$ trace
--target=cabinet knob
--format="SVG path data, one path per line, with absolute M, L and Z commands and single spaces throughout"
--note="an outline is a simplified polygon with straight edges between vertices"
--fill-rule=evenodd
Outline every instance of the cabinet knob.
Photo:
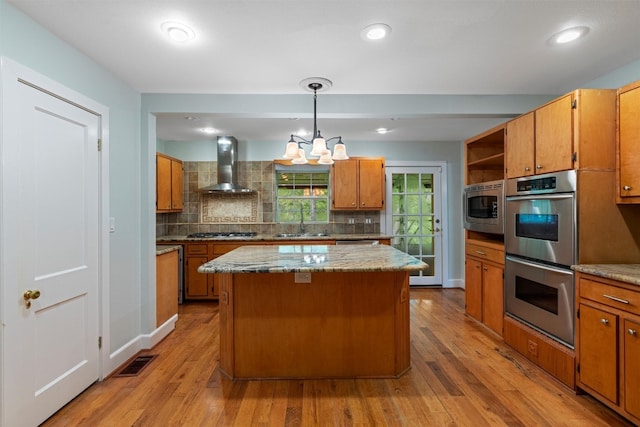
M 354 206 L 357 204 L 354 202 L 352 202 L 351 205 Z
M 527 172 L 530 171 L 530 167 L 526 167 L 523 169 Z
M 363 202 L 362 201 L 361 206 L 365 206 L 365 202 Z
M 539 164 L 537 166 L 536 164 L 536 169 L 540 170 L 541 168 L 542 170 L 543 166 Z
M 608 325 L 609 321 L 608 320 L 603 318 L 603 319 L 600 320 L 601 324 L 606 325 Z
M 624 185 L 623 188 L 623 190 L 628 191 L 632 189 L 632 187 L 627 185 Z
M 633 336 L 637 335 L 637 331 L 633 329 L 628 329 L 628 334 Z

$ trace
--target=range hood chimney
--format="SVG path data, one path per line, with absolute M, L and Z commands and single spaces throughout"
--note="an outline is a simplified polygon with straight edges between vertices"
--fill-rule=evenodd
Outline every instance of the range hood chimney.
M 238 151 L 237 146 L 238 142 L 236 138 L 232 136 L 217 136 L 217 184 L 198 189 L 199 192 L 212 193 L 250 193 L 255 191 L 241 186 L 237 183 L 237 159 Z

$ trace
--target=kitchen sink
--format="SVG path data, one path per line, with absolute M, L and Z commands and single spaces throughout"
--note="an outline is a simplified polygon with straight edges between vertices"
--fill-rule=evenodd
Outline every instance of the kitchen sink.
M 330 235 L 327 233 L 277 233 L 279 234 L 275 234 L 275 237 L 282 238 L 297 238 L 316 237 L 327 237 Z

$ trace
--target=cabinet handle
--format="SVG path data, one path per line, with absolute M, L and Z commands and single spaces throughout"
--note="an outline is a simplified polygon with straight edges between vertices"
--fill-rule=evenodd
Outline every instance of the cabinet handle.
M 609 321 L 606 319 L 603 318 L 600 320 L 601 324 L 606 325 L 608 325 Z
M 543 166 L 539 164 L 537 166 L 536 164 L 536 169 L 540 170 L 541 168 L 542 170 Z
M 628 334 L 633 336 L 637 335 L 637 334 L 636 330 L 632 329 L 628 329 Z
M 617 298 L 617 297 L 605 294 L 603 294 L 604 297 L 624 304 L 629 304 L 629 302 L 630 301 L 619 298 Z
M 628 191 L 632 189 L 632 187 L 627 185 L 624 185 L 623 188 L 623 190 Z
M 483 255 L 483 256 L 487 254 L 486 253 L 482 251 L 476 250 L 475 252 L 478 254 Z

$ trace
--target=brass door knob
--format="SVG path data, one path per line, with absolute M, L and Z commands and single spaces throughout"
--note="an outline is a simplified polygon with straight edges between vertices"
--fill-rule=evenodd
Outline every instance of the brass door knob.
M 34 300 L 39 298 L 41 294 L 39 290 L 26 290 L 23 294 L 23 299 L 25 300 L 26 308 L 30 308 L 31 304 L 31 300 Z

